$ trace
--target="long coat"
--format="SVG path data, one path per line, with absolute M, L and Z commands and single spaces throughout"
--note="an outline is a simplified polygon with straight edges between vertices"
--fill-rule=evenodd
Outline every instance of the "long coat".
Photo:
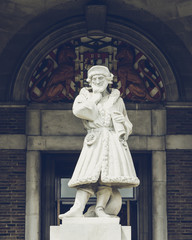
M 139 185 L 139 180 L 136 175 L 131 155 L 127 143 L 127 139 L 132 130 L 132 125 L 128 118 L 123 100 L 122 99 L 118 90 L 114 89 L 112 91 L 108 96 L 106 96 L 97 104 L 91 100 L 92 93 L 85 88 L 84 87 L 76 98 L 73 105 L 73 112 L 76 117 L 83 119 L 84 126 L 87 130 L 87 134 L 85 138 L 83 147 L 79 158 L 72 177 L 69 183 L 69 187 L 76 187 L 97 182 L 99 178 L 104 184 L 120 188 L 134 187 Z M 121 113 L 124 115 L 125 123 L 118 123 L 114 121 L 113 116 Z

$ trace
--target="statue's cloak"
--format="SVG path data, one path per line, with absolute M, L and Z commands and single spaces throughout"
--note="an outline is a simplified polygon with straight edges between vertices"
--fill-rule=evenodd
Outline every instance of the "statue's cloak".
M 127 143 L 128 136 L 132 131 L 132 125 L 128 118 L 124 103 L 118 90 L 113 89 L 111 93 L 103 98 L 98 104 L 91 100 L 93 93 L 90 92 L 84 87 L 76 98 L 73 105 L 73 114 L 79 118 L 83 119 L 83 123 L 87 131 L 87 134 L 85 138 L 83 147 L 72 177 L 69 183 L 69 187 L 81 187 L 85 184 L 97 183 L 98 179 L 106 185 L 112 186 L 120 188 L 135 187 L 139 185 L 139 180 L 136 175 L 134 165 Z M 121 113 L 124 115 L 125 119 L 124 123 L 115 123 L 113 116 Z

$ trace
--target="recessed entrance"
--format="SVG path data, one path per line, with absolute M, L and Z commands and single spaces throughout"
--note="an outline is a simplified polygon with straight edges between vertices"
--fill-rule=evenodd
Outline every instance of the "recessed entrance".
M 41 193 L 41 240 L 49 240 L 49 233 L 50 225 L 59 225 L 58 214 L 66 212 L 72 205 L 74 201 L 74 193 L 70 191 L 64 191 L 65 181 L 71 177 L 77 161 L 80 152 L 67 152 L 63 153 L 42 153 L 42 178 L 41 185 L 42 189 Z M 132 240 L 152 240 L 151 232 L 152 227 L 151 220 L 151 170 L 151 155 L 150 151 L 145 153 L 132 153 L 133 159 L 137 174 L 141 181 L 141 185 L 136 189 L 129 189 L 126 193 L 126 191 L 121 192 L 123 200 L 122 208 L 119 214 L 122 225 L 131 225 L 132 229 Z M 93 197 L 88 202 L 86 209 L 97 200 Z

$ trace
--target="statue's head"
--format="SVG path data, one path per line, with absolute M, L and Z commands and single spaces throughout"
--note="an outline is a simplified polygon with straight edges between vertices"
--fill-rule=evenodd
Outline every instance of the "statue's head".
M 108 86 L 108 84 L 111 84 L 113 80 L 113 75 L 106 66 L 98 65 L 96 65 L 92 67 L 88 70 L 88 76 L 87 81 L 91 86 L 93 90 L 94 91 L 99 92 L 103 92 Z
M 88 75 L 87 82 L 89 82 L 90 83 L 92 79 L 93 76 L 96 75 L 103 75 L 107 80 L 109 84 L 112 84 L 113 79 L 113 75 L 106 66 L 98 65 L 96 65 L 92 67 L 88 70 Z

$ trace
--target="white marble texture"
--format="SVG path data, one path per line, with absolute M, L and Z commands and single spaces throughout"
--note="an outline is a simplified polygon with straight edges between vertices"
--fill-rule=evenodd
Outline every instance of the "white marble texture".
M 131 227 L 129 226 L 124 226 L 122 227 L 119 223 L 119 218 L 64 218 L 62 221 L 62 225 L 58 226 L 51 226 L 50 229 L 50 240 L 77 240 L 75 239 L 82 240 L 117 240 L 131 240 Z

